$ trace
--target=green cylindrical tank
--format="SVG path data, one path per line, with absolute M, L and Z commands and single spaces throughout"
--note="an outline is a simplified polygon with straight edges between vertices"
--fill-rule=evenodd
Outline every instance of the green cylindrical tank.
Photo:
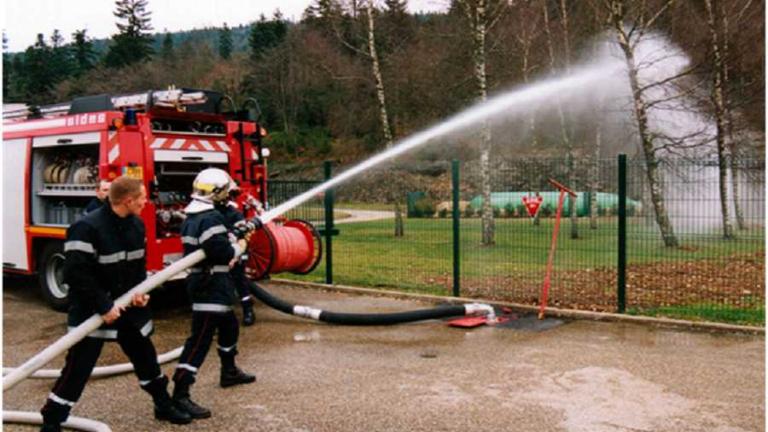
M 523 212 L 523 205 L 522 198 L 526 196 L 532 197 L 537 195 L 535 192 L 493 192 L 491 195 L 491 204 L 493 208 L 503 209 L 508 211 L 516 208 Z M 610 214 L 614 214 L 618 205 L 618 194 L 597 192 L 597 206 L 598 212 L 610 210 Z M 549 191 L 551 192 L 540 192 L 539 195 L 543 198 L 542 207 L 539 211 L 548 211 L 553 215 L 557 207 L 559 196 L 559 192 Z M 589 208 L 590 192 L 577 192 L 576 207 L 578 217 L 589 216 Z M 638 213 L 641 209 L 641 205 L 638 201 L 627 199 L 627 211 L 629 215 Z M 483 199 L 480 194 L 471 200 L 469 205 L 476 210 L 481 210 Z M 568 207 L 568 200 L 565 199 L 562 216 L 569 216 Z

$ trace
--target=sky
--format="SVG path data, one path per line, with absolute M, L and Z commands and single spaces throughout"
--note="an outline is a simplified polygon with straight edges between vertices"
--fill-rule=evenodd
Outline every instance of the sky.
M 65 38 L 65 43 L 70 42 L 72 33 L 76 30 L 87 29 L 87 35 L 94 39 L 107 38 L 118 31 L 115 25 L 116 20 L 112 13 L 115 9 L 113 0 L 3 0 L 2 29 L 8 39 L 8 48 L 10 52 L 22 51 L 35 42 L 37 33 L 43 33 L 48 40 L 54 29 L 58 29 Z M 151 13 L 153 32 L 188 30 L 206 27 L 220 27 L 225 21 L 230 27 L 253 22 L 262 14 L 270 18 L 276 9 L 280 10 L 284 17 L 293 21 L 300 19 L 304 10 L 313 1 L 309 0 L 148 0 L 148 9 Z M 444 10 L 449 0 L 409 0 L 409 10 L 413 12 Z

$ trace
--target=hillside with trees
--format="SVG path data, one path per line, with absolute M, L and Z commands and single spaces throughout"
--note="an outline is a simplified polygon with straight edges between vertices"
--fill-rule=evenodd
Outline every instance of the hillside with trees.
M 596 39 L 609 39 L 621 45 L 622 37 L 628 38 L 624 53 L 631 54 L 631 37 L 653 33 L 664 35 L 691 59 L 684 76 L 670 77 L 694 103 L 687 105 L 716 121 L 724 131 L 753 131 L 762 137 L 764 130 L 764 2 L 692 1 L 647 0 L 631 2 L 612 0 L 447 0 L 445 13 L 411 14 L 406 0 L 314 0 L 298 23 L 285 20 L 277 10 L 271 17 L 255 17 L 251 25 L 190 30 L 176 33 L 154 32 L 151 0 L 119 0 L 115 2 L 116 33 L 108 40 L 93 40 L 85 29 L 75 32 L 66 45 L 58 30 L 47 36 L 42 34 L 23 53 L 3 53 L 4 103 L 51 104 L 83 95 L 178 87 L 209 88 L 229 94 L 239 105 L 252 95 L 260 102 L 276 160 L 300 161 L 330 158 L 344 163 L 356 160 L 497 92 L 567 71 L 592 53 Z M 600 128 L 601 114 L 584 118 L 560 106 L 559 115 L 538 117 L 535 112 L 516 128 L 529 131 L 520 145 L 531 155 L 564 155 L 569 158 L 613 156 L 609 146 L 595 150 L 593 131 Z M 453 156 L 477 158 L 494 148 L 499 142 L 517 139 L 487 128 L 476 146 L 461 147 Z M 720 144 L 721 149 L 738 141 L 741 154 L 762 155 L 762 143 L 733 140 Z M 631 154 L 643 154 L 642 137 L 629 149 Z

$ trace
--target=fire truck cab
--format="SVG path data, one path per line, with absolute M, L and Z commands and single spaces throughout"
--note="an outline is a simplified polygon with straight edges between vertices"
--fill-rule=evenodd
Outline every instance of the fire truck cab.
M 111 180 L 123 174 L 142 179 L 148 191 L 149 200 L 142 214 L 147 236 L 147 272 L 159 271 L 183 255 L 179 232 L 194 177 L 202 168 L 215 167 L 224 169 L 239 183 L 241 190 L 240 202 L 246 210 L 266 202 L 266 159 L 269 153 L 261 144 L 266 131 L 258 125 L 254 109 L 237 111 L 230 99 L 219 93 L 205 90 L 171 89 L 131 95 L 105 95 L 84 97 L 68 103 L 38 108 L 23 107 L 4 112 L 3 133 L 3 272 L 38 275 L 42 294 L 54 309 L 63 310 L 67 305 L 68 287 L 62 283 L 63 247 L 67 227 L 81 216 L 88 203 L 96 196 L 95 191 L 100 180 Z M 230 112 L 222 112 L 223 102 L 229 100 Z

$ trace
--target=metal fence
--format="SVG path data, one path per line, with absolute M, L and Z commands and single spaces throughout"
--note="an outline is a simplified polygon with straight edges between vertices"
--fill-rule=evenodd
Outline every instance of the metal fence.
M 574 161 L 569 175 L 565 160 L 536 158 L 497 162 L 491 171 L 490 184 L 494 232 L 492 244 L 483 244 L 482 180 L 478 166 L 465 163 L 452 174 L 450 165 L 429 173 L 428 179 L 394 168 L 380 169 L 353 183 L 337 187 L 333 222 L 340 232 L 333 239 L 331 265 L 320 266 L 313 274 L 296 278 L 318 282 L 390 288 L 449 295 L 457 292 L 461 295 L 536 305 L 540 302 L 557 210 L 558 192 L 546 181 L 551 177 L 578 192 L 578 199 L 565 203 L 554 256 L 548 305 L 556 307 L 642 314 L 754 324 L 764 324 L 764 256 L 765 172 L 763 160 L 741 160 L 726 180 L 728 185 L 727 209 L 732 230 L 725 235 L 717 165 L 709 161 L 663 160 L 659 165 L 658 196 L 653 197 L 644 160 L 627 160 L 621 169 L 619 160 Z M 275 205 L 315 185 L 318 181 L 270 181 L 271 205 Z M 324 205 L 319 199 L 302 206 L 291 216 L 311 220 L 324 227 Z M 521 198 L 539 196 L 543 201 L 535 219 L 528 216 Z M 396 236 L 395 202 L 403 213 L 403 236 Z M 666 212 L 668 224 L 659 222 L 660 204 Z M 458 189 L 452 188 L 452 175 L 459 175 Z M 458 218 L 453 217 L 455 204 Z

